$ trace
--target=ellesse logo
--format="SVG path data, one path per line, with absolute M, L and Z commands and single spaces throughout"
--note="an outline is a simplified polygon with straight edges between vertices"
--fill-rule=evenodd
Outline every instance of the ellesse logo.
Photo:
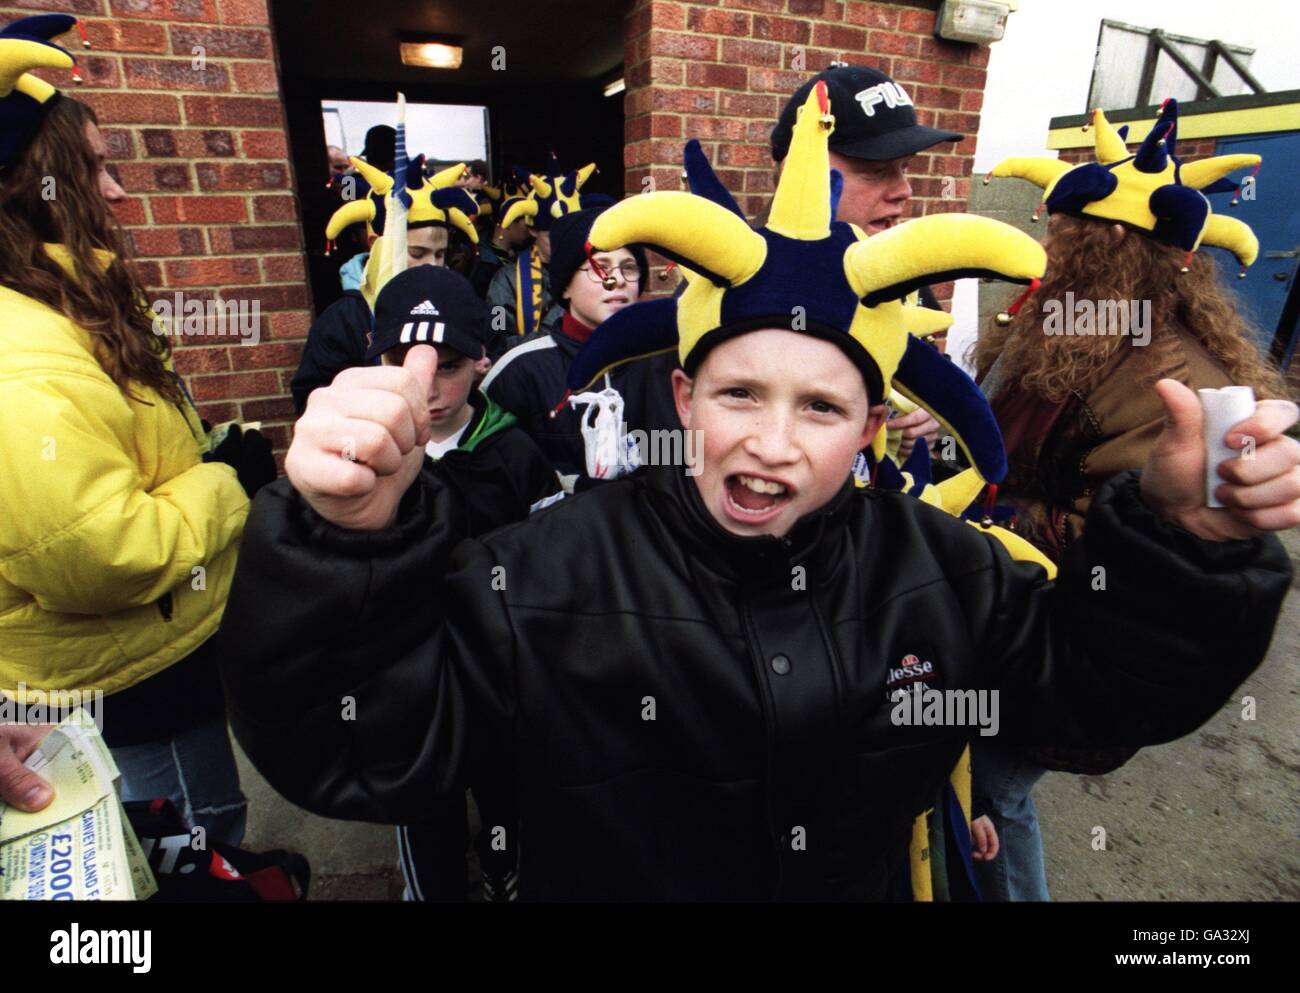
M 918 682 L 926 682 L 936 674 L 936 670 L 932 661 L 920 659 L 916 654 L 906 654 L 901 660 L 898 666 L 889 669 L 887 679 L 887 689 Z

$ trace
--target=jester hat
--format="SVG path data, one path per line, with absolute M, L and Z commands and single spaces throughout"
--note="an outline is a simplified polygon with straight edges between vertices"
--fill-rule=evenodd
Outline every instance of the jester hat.
M 407 210 L 407 226 L 431 222 L 452 225 L 466 235 L 474 244 L 478 244 L 478 235 L 472 221 L 479 207 L 467 190 L 453 185 L 465 169 L 464 163 L 454 164 L 425 178 L 423 155 L 408 163 L 405 171 L 404 191 L 409 199 Z M 326 229 L 326 237 L 332 242 L 343 229 L 354 223 L 366 222 L 369 235 L 379 236 L 383 234 L 391 197 L 395 195 L 396 178 L 353 156 L 350 160 L 360 177 L 370 186 L 366 196 L 348 202 L 331 216 Z
M 1175 155 L 1178 107 L 1175 99 L 1166 99 L 1156 122 L 1135 153 L 1130 153 L 1124 143 L 1128 128 L 1114 129 L 1099 108 L 1092 115 L 1096 161 L 1073 166 L 1058 159 L 1038 157 L 1012 157 L 996 165 L 986 177 L 1021 177 L 1043 188 L 1045 193 L 1035 216 L 1042 210 L 1118 222 L 1155 240 L 1183 249 L 1190 256 L 1202 244 L 1224 248 L 1236 255 L 1244 270 L 1258 256 L 1258 241 L 1249 227 L 1234 218 L 1214 214 L 1206 194 L 1232 191 L 1240 187 L 1225 178 L 1229 172 L 1246 167 L 1259 168 L 1260 156 L 1247 153 L 1217 156 L 1185 164 Z
M 38 68 L 72 69 L 76 80 L 80 81 L 72 55 L 52 40 L 76 27 L 82 31 L 83 44 L 88 47 L 83 27 L 75 17 L 64 14 L 42 14 L 19 19 L 0 29 L 0 167 L 8 167 L 20 156 L 37 132 L 46 114 L 60 93 L 55 87 L 29 72 Z
M 552 154 L 545 174 L 529 174 L 530 196 L 516 203 L 502 213 L 501 225 L 506 228 L 520 216 L 529 218 L 531 226 L 537 230 L 548 231 L 555 219 L 595 204 L 586 201 L 580 194 L 581 188 L 597 168 L 594 162 L 566 173 L 562 172 L 558 158 Z
M 817 85 L 801 108 L 766 226 L 755 231 L 736 210 L 696 193 L 665 191 L 636 195 L 611 207 L 596 220 L 588 242 L 591 252 L 636 244 L 652 249 L 683 266 L 688 286 L 678 297 L 636 303 L 616 313 L 595 332 L 569 368 L 569 389 L 582 389 L 612 365 L 675 348 L 684 370 L 692 376 L 710 347 L 746 332 L 766 328 L 786 328 L 836 343 L 862 372 L 871 398 L 879 403 L 890 386 L 927 407 L 954 436 L 985 480 L 1001 480 L 1007 467 L 1000 433 L 978 388 L 955 364 L 907 329 L 901 297 L 925 284 L 978 275 L 1027 283 L 1043 274 L 1046 254 L 1033 239 L 1006 224 L 970 214 L 933 215 L 906 222 L 868 239 L 858 226 L 832 220 L 832 182 L 827 143 L 834 126 L 824 85 Z

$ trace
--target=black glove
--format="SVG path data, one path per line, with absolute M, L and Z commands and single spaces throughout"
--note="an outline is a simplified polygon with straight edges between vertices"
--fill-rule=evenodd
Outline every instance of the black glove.
M 269 441 L 256 429 L 244 430 L 238 425 L 232 425 L 226 436 L 216 448 L 202 457 L 205 462 L 220 462 L 231 466 L 236 470 L 239 482 L 251 500 L 262 486 L 273 481 L 277 476 L 277 468 Z

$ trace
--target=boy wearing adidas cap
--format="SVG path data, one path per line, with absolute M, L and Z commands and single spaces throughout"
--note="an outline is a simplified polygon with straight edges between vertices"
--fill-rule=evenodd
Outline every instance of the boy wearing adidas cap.
M 486 365 L 484 341 L 488 334 L 486 306 L 464 277 L 446 268 L 418 266 L 398 274 L 386 284 L 376 300 L 374 337 L 365 358 L 400 367 L 411 347 L 425 343 L 437 349 L 438 365 L 427 395 L 430 437 L 424 449 L 442 483 L 457 496 L 466 535 L 481 535 L 522 518 L 562 497 L 557 477 L 536 445 L 515 423 L 515 419 L 475 387 Z M 421 901 L 464 901 L 467 888 L 466 847 L 468 836 L 464 791 L 454 793 L 428 818 L 399 827 L 398 846 L 409 898 Z M 489 898 L 510 899 L 514 885 L 514 814 L 509 772 L 483 770 L 474 782 L 475 797 L 485 826 L 507 825 L 505 845 L 493 848 L 489 829 L 480 834 L 479 857 Z
M 970 726 L 900 722 L 890 705 L 891 671 L 909 653 L 928 660 L 931 688 L 1002 694 L 1000 733 L 1011 740 L 1141 744 L 1185 735 L 1217 711 L 1263 656 L 1291 577 L 1287 554 L 1269 530 L 1300 525 L 1300 444 L 1282 435 L 1298 419 L 1295 404 L 1268 400 L 1233 432 L 1255 438 L 1254 457 L 1220 464 L 1233 508 L 1207 509 L 1199 405 L 1178 383 L 1160 383 L 1169 421 L 1145 470 L 1110 481 L 1091 505 L 1089 530 L 1054 584 L 1039 564 L 1015 561 L 988 534 L 910 496 L 854 487 L 850 464 L 882 425 L 889 388 L 917 397 L 929 380 L 946 421 L 960 421 L 979 391 L 954 365 L 908 334 L 899 297 L 926 280 L 960 268 L 1023 282 L 1040 277 L 1045 255 L 1032 238 L 988 218 L 948 214 L 922 218 L 867 240 L 831 218 L 827 136 L 836 123 L 819 88 L 802 108 L 769 227 L 757 231 L 713 200 L 673 190 L 629 198 L 600 215 L 588 236 L 595 256 L 624 244 L 648 244 L 690 272 L 680 297 L 628 306 L 593 334 L 576 378 L 588 383 L 614 364 L 677 346 L 674 397 L 684 426 L 704 433 L 702 461 L 635 472 L 479 540 L 459 540 L 452 495 L 420 476 L 434 350 L 413 345 L 403 368 L 354 369 L 323 392 L 297 426 L 284 480 L 258 494 L 221 634 L 239 649 L 223 653 L 233 728 L 259 771 L 294 803 L 333 816 L 398 822 L 420 816 L 502 751 L 519 762 L 521 896 L 530 899 L 881 900 L 909 893 L 912 828 L 967 745 Z M 1006 455 L 986 421 L 957 439 L 986 479 L 1001 479 Z M 367 437 L 354 462 L 338 457 L 353 424 Z M 357 700 L 356 721 L 339 721 L 340 696 Z M 1105 569 L 1107 591 L 1094 591 L 1095 569 Z

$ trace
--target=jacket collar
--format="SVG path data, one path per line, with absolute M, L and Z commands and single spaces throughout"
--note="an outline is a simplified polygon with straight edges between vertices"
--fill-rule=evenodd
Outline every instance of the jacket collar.
M 694 480 L 685 474 L 683 467 L 654 467 L 639 473 L 655 511 L 679 541 L 680 551 L 745 586 L 790 583 L 792 567 L 804 564 L 814 576 L 829 577 L 833 559 L 840 545 L 839 539 L 852 515 L 854 486 L 851 476 L 847 476 L 844 484 L 824 507 L 800 519 L 783 539 L 772 536 L 743 537 L 732 534 L 716 522 L 704 504 Z

